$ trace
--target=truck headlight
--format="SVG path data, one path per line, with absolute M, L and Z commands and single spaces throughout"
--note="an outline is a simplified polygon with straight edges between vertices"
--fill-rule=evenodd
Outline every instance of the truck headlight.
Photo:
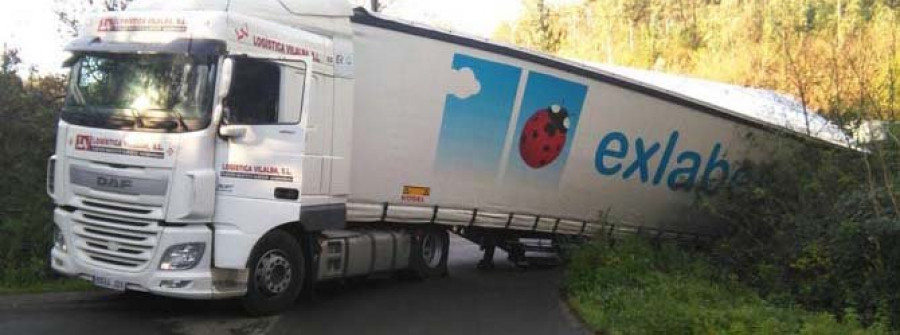
M 53 239 L 55 248 L 65 253 L 67 252 L 67 246 L 64 235 L 62 233 L 58 226 L 54 225 L 53 226 Z
M 189 243 L 174 245 L 168 248 L 163 255 L 162 259 L 159 266 L 160 270 L 188 270 L 193 268 L 199 263 L 203 256 L 205 249 L 205 243 L 200 242 L 196 243 Z

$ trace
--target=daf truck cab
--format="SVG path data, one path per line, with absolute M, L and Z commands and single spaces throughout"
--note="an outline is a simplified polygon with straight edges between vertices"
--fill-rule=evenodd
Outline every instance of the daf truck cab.
M 404 269 L 426 276 L 446 271 L 447 232 L 441 229 L 345 229 L 349 181 L 354 72 L 350 6 L 343 1 L 307 0 L 227 1 L 136 1 L 125 12 L 100 14 L 86 23 L 80 36 L 68 45 L 70 74 L 67 96 L 58 127 L 56 153 L 49 162 L 47 191 L 55 203 L 55 242 L 50 259 L 54 270 L 116 290 L 131 290 L 192 299 L 242 297 L 249 312 L 266 315 L 284 309 L 316 281 Z

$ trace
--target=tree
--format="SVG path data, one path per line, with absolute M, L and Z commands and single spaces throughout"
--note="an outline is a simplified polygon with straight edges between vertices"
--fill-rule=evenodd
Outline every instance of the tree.
M 0 120 L 0 157 L 4 157 L 4 168 L 7 172 L 0 175 L 0 189 L 7 191 L 0 193 L 0 265 L 0 285 L 5 287 L 23 285 L 48 278 L 48 253 L 51 244 L 52 206 L 43 189 L 47 158 L 52 154 L 54 146 L 56 117 L 61 106 L 65 80 L 62 76 L 32 76 L 24 80 L 17 71 L 20 59 L 15 49 L 5 49 L 0 60 Z
M 4 45 L 2 57 L 2 60 L 0 60 L 0 73 L 5 74 L 3 75 L 15 74 L 16 68 L 21 62 L 17 49 L 11 49 Z
M 524 5 L 525 9 L 519 20 L 511 25 L 507 24 L 501 25 L 497 35 L 499 39 L 522 46 L 546 52 L 554 53 L 559 51 L 566 36 L 566 29 L 563 20 L 566 16 L 557 8 L 547 5 L 544 0 L 525 0 Z
M 523 0 L 524 10 L 517 21 L 502 25 L 495 33 L 495 37 L 503 41 L 565 57 L 684 74 L 741 85 L 777 90 L 796 96 L 804 101 L 812 111 L 827 112 L 835 116 L 853 114 L 865 109 L 868 119 L 881 119 L 895 114 L 900 56 L 895 52 L 900 25 L 897 6 L 900 1 L 794 0 L 775 1 L 765 0 L 592 0 L 566 5 L 549 5 L 542 0 Z

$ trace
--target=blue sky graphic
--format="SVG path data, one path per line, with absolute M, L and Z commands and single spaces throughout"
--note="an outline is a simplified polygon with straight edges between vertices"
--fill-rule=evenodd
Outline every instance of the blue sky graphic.
M 582 84 L 535 72 L 529 72 L 523 99 L 519 113 L 515 132 L 506 173 L 504 177 L 504 183 L 520 184 L 530 184 L 540 187 L 546 187 L 558 184 L 561 173 L 569 154 L 585 100 L 588 88 Z M 542 168 L 533 169 L 526 165 L 519 152 L 518 143 L 519 135 L 528 119 L 536 112 L 554 104 L 558 104 L 567 109 L 570 125 L 567 134 L 566 144 L 559 156 L 554 162 Z
M 451 67 L 455 70 L 470 68 L 480 84 L 481 89 L 478 94 L 463 100 L 452 94 L 448 94 L 446 98 L 436 160 L 436 169 L 439 173 L 464 174 L 480 181 L 495 179 L 499 167 L 507 131 L 512 113 L 521 74 L 521 68 L 484 60 L 456 53 Z

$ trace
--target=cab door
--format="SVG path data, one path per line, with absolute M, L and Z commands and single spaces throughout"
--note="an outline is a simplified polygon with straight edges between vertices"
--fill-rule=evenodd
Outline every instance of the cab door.
M 280 62 L 263 59 L 241 57 L 233 58 L 230 87 L 223 103 L 223 118 L 216 149 L 217 193 L 218 197 L 234 197 L 299 203 L 302 184 L 303 152 L 305 148 L 305 134 L 300 122 L 309 96 L 307 89 L 310 79 L 307 63 L 302 61 Z

